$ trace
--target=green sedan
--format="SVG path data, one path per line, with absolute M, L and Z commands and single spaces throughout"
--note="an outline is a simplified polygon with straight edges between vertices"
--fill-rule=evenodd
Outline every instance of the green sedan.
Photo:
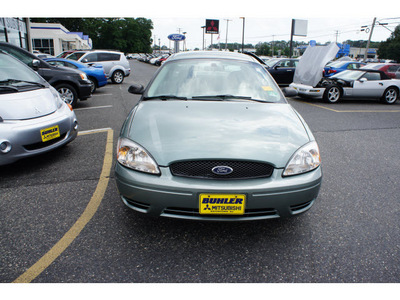
M 217 221 L 234 221 L 255 220 L 294 216 L 310 209 L 318 196 L 322 178 L 321 161 L 317 142 L 304 120 L 286 100 L 284 96 L 293 96 L 296 92 L 288 88 L 282 91 L 262 65 L 252 56 L 237 53 L 211 52 L 186 52 L 172 55 L 157 72 L 147 87 L 132 85 L 128 92 L 142 95 L 141 99 L 128 115 L 122 127 L 117 148 L 117 160 L 115 171 L 117 185 L 122 201 L 130 208 L 150 215 L 176 218 Z

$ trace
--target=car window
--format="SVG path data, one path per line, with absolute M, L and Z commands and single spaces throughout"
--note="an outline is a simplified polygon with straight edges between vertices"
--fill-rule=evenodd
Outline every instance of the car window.
M 399 66 L 393 65 L 389 66 L 389 67 L 387 71 L 390 72 L 396 72 L 399 68 Z
M 92 62 L 96 62 L 100 61 L 98 59 L 98 53 L 90 53 L 84 57 L 83 60 L 86 60 L 84 61 L 89 63 Z
M 120 59 L 120 54 L 114 53 L 98 53 L 98 61 L 119 61 Z
M 78 60 L 85 54 L 87 53 L 85 52 L 75 52 L 71 54 L 66 57 L 67 59 Z
M 192 60 L 184 60 L 172 61 L 164 66 L 157 75 L 150 87 L 147 93 L 147 97 L 154 97 L 162 95 L 171 95 L 189 98 L 201 96 L 226 95 L 231 95 L 276 102 L 284 102 L 279 89 L 267 71 L 261 65 L 249 62 L 225 60 L 194 59 Z
M 78 67 L 73 64 L 69 62 L 64 62 L 64 65 L 67 67 L 75 69 L 78 69 Z
M 60 61 L 47 61 L 50 65 L 57 66 L 64 66 L 64 63 Z
M 364 78 L 370 81 L 373 80 L 380 80 L 381 78 L 380 73 L 374 72 L 367 72 L 361 77 Z
M 33 82 L 41 82 L 41 79 L 39 75 L 28 67 L 20 62 L 5 54 L 0 53 L 0 82 L 6 81 L 10 79 L 30 81 Z
M 27 55 L 21 51 L 19 51 L 11 47 L 9 47 L 5 45 L 1 45 L 0 48 L 0 49 L 9 54 L 13 56 L 19 60 L 23 62 L 29 66 L 32 66 L 32 62 L 34 58 L 31 57 Z

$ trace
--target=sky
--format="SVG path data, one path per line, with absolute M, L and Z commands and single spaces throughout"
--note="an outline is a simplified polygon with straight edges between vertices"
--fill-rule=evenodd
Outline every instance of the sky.
M 241 17 L 245 18 L 244 41 L 254 45 L 260 42 L 269 42 L 273 40 L 290 40 L 291 19 L 308 20 L 307 37 L 295 36 L 293 40 L 308 42 L 313 39 L 320 43 L 350 40 L 368 40 L 369 36 L 365 31 L 361 31 L 361 26 L 371 26 L 374 18 L 381 23 L 388 23 L 387 28 L 379 25 L 375 26 L 371 41 L 383 41 L 389 38 L 396 25 L 400 24 L 400 0 L 370 1 L 354 0 L 350 1 L 338 0 L 327 1 L 317 0 L 287 0 L 283 1 L 253 0 L 154 0 L 150 1 L 136 0 L 103 1 L 94 6 L 95 1 L 86 1 L 72 0 L 55 5 L 54 0 L 39 0 L 33 1 L 24 0 L 15 2 L 7 1 L 8 5 L 2 6 L 0 17 L 131 17 L 135 18 L 144 17 L 152 20 L 154 26 L 152 37 L 156 42 L 169 47 L 168 35 L 173 33 L 186 32 L 186 49 L 202 48 L 203 33 L 201 27 L 205 25 L 205 19 L 218 19 L 220 23 L 219 41 L 217 35 L 213 35 L 213 43 L 221 42 L 221 48 L 225 48 L 225 41 L 242 43 L 243 21 Z M 205 34 L 206 45 L 211 44 L 211 35 Z M 63 3 L 67 5 L 60 6 Z

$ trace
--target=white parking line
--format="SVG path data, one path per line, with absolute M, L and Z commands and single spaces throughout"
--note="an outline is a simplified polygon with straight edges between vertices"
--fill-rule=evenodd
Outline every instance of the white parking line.
M 101 132 L 105 132 L 113 129 L 111 128 L 99 128 L 101 129 L 96 129 L 83 131 L 79 131 L 78 135 L 83 135 L 88 134 Z
M 107 105 L 105 106 L 98 106 L 83 108 L 78 108 L 74 109 L 74 111 L 85 110 L 97 109 L 110 108 L 114 106 L 110 105 Z

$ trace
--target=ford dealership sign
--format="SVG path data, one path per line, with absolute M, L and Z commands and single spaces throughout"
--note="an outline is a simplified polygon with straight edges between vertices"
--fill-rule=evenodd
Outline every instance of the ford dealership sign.
M 170 34 L 168 37 L 169 40 L 176 41 L 181 41 L 185 40 L 185 35 L 179 34 Z

